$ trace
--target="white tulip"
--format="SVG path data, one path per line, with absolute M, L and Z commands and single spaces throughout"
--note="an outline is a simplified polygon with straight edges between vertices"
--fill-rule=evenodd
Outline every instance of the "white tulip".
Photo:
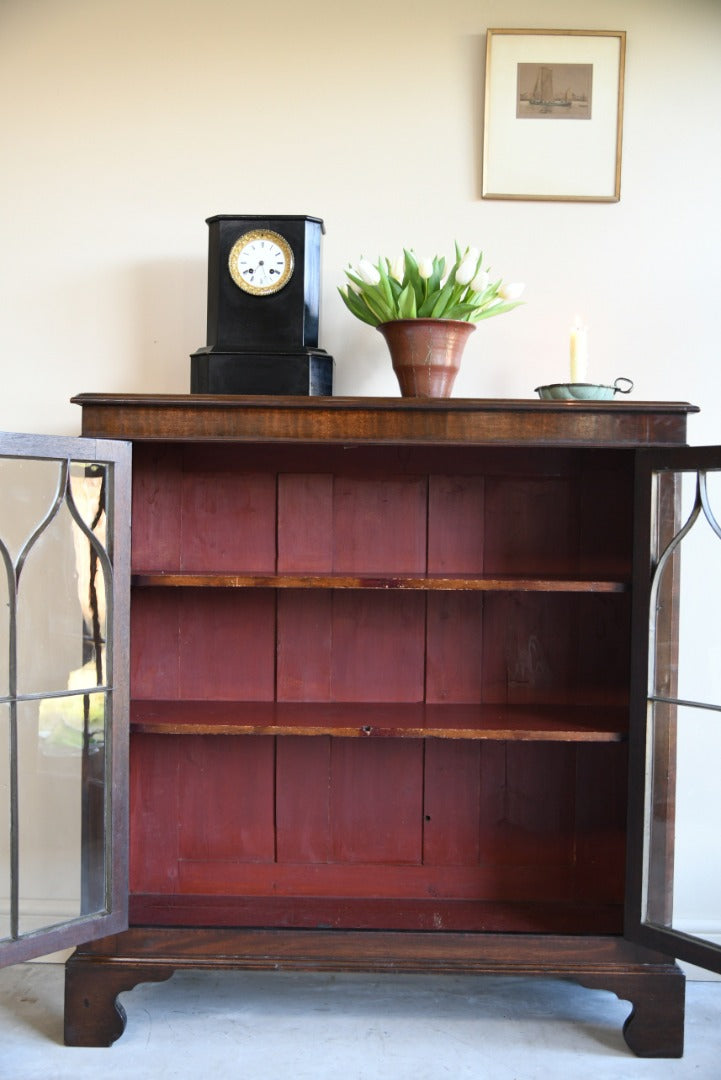
M 423 257 L 417 261 L 419 275 L 422 279 L 426 280 L 430 278 L 433 272 L 433 259 L 429 257 Z
M 356 276 L 360 277 L 366 284 L 373 285 L 377 285 L 380 281 L 380 274 L 374 265 L 367 259 L 361 259 L 357 267 Z
M 455 277 L 456 282 L 461 285 L 468 285 L 474 277 L 476 272 L 479 255 L 474 256 L 466 255 L 457 269 Z
M 399 255 L 390 266 L 390 276 L 400 283 L 402 283 L 405 270 L 405 259 L 404 255 Z
M 518 300 L 524 291 L 525 287 L 525 283 L 510 283 L 502 285 L 499 289 L 499 294 L 503 299 L 503 300 L 512 302 Z
M 470 286 L 472 291 L 479 294 L 484 292 L 488 286 L 490 280 L 488 271 L 482 270 L 473 278 Z

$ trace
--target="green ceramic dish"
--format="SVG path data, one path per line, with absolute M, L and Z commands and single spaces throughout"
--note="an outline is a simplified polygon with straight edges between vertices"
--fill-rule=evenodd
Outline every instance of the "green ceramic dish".
M 610 400 L 617 392 L 627 394 L 633 389 L 633 383 L 630 379 L 623 377 L 618 377 L 612 386 L 583 383 L 552 384 L 535 388 L 539 396 L 542 400 L 575 400 L 579 401 L 598 400 Z

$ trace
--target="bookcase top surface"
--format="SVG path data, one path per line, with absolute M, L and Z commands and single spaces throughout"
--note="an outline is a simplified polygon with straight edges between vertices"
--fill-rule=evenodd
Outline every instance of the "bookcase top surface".
M 84 436 L 142 441 L 182 441 L 201 442 L 225 440 L 246 442 L 356 444 L 439 444 L 463 446 L 563 445 L 621 447 L 685 444 L 687 416 L 700 410 L 687 402 L 607 401 L 574 402 L 509 399 L 234 396 L 82 393 L 71 399 L 82 408 L 82 432 Z

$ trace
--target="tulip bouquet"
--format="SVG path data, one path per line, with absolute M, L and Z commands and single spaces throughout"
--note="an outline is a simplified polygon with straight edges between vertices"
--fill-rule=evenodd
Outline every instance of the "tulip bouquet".
M 351 313 L 364 322 L 376 326 L 393 320 L 425 318 L 474 322 L 509 311 L 519 305 L 524 286 L 516 283 L 504 285 L 501 279 L 492 281 L 489 271 L 483 268 L 483 255 L 477 248 L 469 247 L 463 251 L 455 244 L 455 261 L 447 274 L 445 257 L 417 258 L 412 251 L 404 250 L 404 255 L 392 263 L 388 258 L 382 258 L 375 264 L 363 257 L 356 266 L 345 270 L 349 283 L 338 291 Z

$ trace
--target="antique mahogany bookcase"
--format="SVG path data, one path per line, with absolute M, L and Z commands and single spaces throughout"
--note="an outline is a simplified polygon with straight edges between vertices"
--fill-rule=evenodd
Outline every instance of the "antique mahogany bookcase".
M 132 443 L 132 532 L 130 623 L 128 928 L 81 947 L 66 964 L 66 1041 L 72 1045 L 108 1045 L 121 1034 L 126 1020 L 116 995 L 143 981 L 163 980 L 182 967 L 546 975 L 613 991 L 634 1005 L 624 1036 L 640 1056 L 677 1056 L 683 1047 L 684 976 L 671 957 L 687 955 L 662 932 L 671 928 L 674 725 L 668 711 L 655 757 L 652 821 L 644 794 L 649 548 L 674 534 L 679 513 L 674 479 L 661 481 L 657 512 L 637 508 L 639 460 L 645 452 L 685 451 L 688 404 L 668 403 L 81 395 L 83 436 Z M 667 580 L 655 651 L 673 662 L 676 630 L 676 586 Z M 114 846 L 122 874 L 123 829 Z M 122 803 L 125 782 L 115 780 L 114 799 Z

